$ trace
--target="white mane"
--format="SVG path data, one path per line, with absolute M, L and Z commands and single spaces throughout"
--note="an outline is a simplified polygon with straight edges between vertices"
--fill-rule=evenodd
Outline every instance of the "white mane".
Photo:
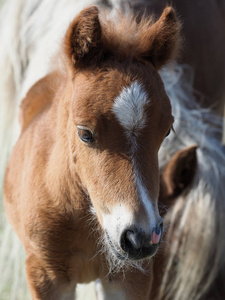
M 225 154 L 225 147 L 221 145 L 222 129 L 222 119 L 212 113 L 211 109 L 203 109 L 196 102 L 192 86 L 193 80 L 193 74 L 191 68 L 186 65 L 164 69 L 161 73 L 165 86 L 168 95 L 171 100 L 173 113 L 175 117 L 174 130 L 161 147 L 159 158 L 161 168 L 165 165 L 174 153 L 178 150 L 194 144 L 198 145 L 197 155 L 198 163 L 198 167 L 194 182 L 189 193 L 186 197 L 181 197 L 177 201 L 170 215 L 171 229 L 175 223 L 176 227 L 175 233 L 169 232 L 173 237 L 174 242 L 169 249 L 170 255 L 163 281 L 161 292 L 167 295 L 166 299 L 178 300 L 199 299 L 204 293 L 213 281 L 218 273 L 218 270 L 223 268 L 225 263 L 224 251 L 225 247 L 224 233 L 225 223 L 224 215 L 225 211 L 225 190 L 224 186 L 225 172 L 225 166 L 224 162 Z M 178 261 L 180 261 L 177 266 L 175 275 L 171 278 L 172 271 L 169 269 Z M 182 212 L 179 222 L 177 224 L 177 216 Z

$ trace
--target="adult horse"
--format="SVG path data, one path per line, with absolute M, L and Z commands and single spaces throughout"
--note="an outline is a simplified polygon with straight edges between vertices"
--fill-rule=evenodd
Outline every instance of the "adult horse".
M 193 85 L 196 99 L 205 107 L 210 107 L 219 114 L 223 114 L 225 101 L 225 61 L 224 57 L 225 41 L 225 2 L 218 0 L 212 1 L 208 0 L 204 1 L 198 0 L 194 2 L 186 0 L 181 1 L 177 0 L 172 0 L 171 3 L 176 10 L 182 21 L 182 35 L 184 38 L 183 48 L 179 59 L 179 63 L 191 66 L 194 72 Z M 150 14 L 154 12 L 157 16 L 160 15 L 167 2 L 166 0 L 158 1 L 150 1 L 142 0 L 138 1 L 132 0 L 128 1 L 134 11 L 140 14 L 144 12 Z
M 173 209 L 172 218 L 168 213 L 167 220 L 173 220 L 170 233 L 171 249 L 168 245 L 165 256 L 174 258 L 167 261 L 167 267 L 161 262 L 161 266 L 164 274 L 158 283 L 157 279 L 153 293 L 153 298 L 157 297 L 155 290 L 162 288 L 158 294 L 159 298 L 180 299 L 192 299 L 196 297 L 206 299 L 224 299 L 225 291 L 222 283 L 225 277 L 224 270 L 224 262 L 221 254 L 224 250 L 222 232 L 224 209 L 224 189 L 222 183 L 225 177 L 225 170 L 219 166 L 224 160 L 224 149 L 220 142 L 222 134 L 222 120 L 211 113 L 213 111 L 220 115 L 224 114 L 225 84 L 225 59 L 224 55 L 225 43 L 225 1 L 219 1 L 180 1 L 172 0 L 172 4 L 176 9 L 182 21 L 182 33 L 184 37 L 184 46 L 178 62 L 188 64 L 192 69 L 186 66 L 181 70 L 178 86 L 175 79 L 173 88 L 170 87 L 170 97 L 182 102 L 186 105 L 178 113 L 180 119 L 179 126 L 190 124 L 190 129 L 182 130 L 184 134 L 180 133 L 176 142 L 181 145 L 185 143 L 187 139 L 199 145 L 198 156 L 203 151 L 204 158 L 202 162 L 198 161 L 198 165 L 205 164 L 204 170 L 200 176 L 198 184 L 203 180 L 203 186 L 198 191 L 206 189 L 205 196 L 196 193 L 193 197 L 196 204 L 200 205 L 199 208 L 195 207 L 184 209 L 188 214 L 177 231 L 177 216 L 183 210 L 182 206 L 187 202 L 191 203 L 188 196 L 185 201 L 182 196 Z M 149 13 L 153 11 L 158 15 L 162 10 L 166 1 L 132 1 L 128 1 L 136 12 L 144 11 Z M 207 256 L 203 245 L 200 241 L 206 228 L 210 226 L 210 220 L 214 222 L 211 226 L 213 239 L 217 237 L 215 242 L 211 244 L 210 233 L 205 233 L 205 248 L 215 254 Z M 197 237 L 196 241 L 186 238 L 186 233 L 193 229 L 192 237 Z M 209 210 L 204 213 L 200 203 L 209 205 Z M 188 221 L 194 214 L 199 221 Z M 191 133 L 191 126 L 196 129 L 196 134 Z M 209 178 L 214 176 L 216 180 L 210 183 Z M 196 249 L 191 252 L 191 245 L 195 245 Z M 178 103 L 171 104 L 177 109 Z M 176 239 L 178 242 L 177 246 L 173 246 Z M 197 259 L 195 256 L 195 252 L 200 254 Z M 213 154 L 213 146 L 215 151 L 219 156 Z M 180 252 L 178 245 L 184 248 Z M 187 132 L 192 135 L 187 138 Z M 213 269 L 206 267 L 212 265 Z M 200 136 L 201 131 L 204 141 Z M 204 215 L 209 218 L 204 220 Z M 177 118 L 177 112 L 173 113 Z M 207 234 L 209 243 L 207 246 Z M 172 146 L 177 149 L 178 145 Z M 167 152 L 170 147 L 168 143 Z M 196 101 L 201 105 L 197 106 Z M 207 180 L 203 179 L 209 176 Z M 202 226 L 202 232 L 199 227 Z M 188 251 L 190 255 L 188 260 Z M 191 85 L 193 80 L 193 88 Z

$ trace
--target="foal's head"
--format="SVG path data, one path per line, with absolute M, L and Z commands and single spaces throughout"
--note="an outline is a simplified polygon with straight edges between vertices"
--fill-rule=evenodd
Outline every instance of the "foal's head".
M 72 159 L 74 166 L 74 170 L 79 176 L 81 185 L 90 198 L 94 211 L 105 234 L 109 247 L 119 259 L 139 260 L 154 254 L 160 242 L 163 223 L 158 211 L 157 202 L 159 190 L 158 151 L 163 140 L 169 132 L 173 122 L 170 103 L 157 70 L 173 57 L 177 49 L 179 37 L 179 23 L 172 8 L 166 8 L 161 17 L 157 22 L 142 20 L 138 25 L 134 18 L 127 19 L 121 16 L 120 22 L 116 25 L 111 21 L 104 19 L 100 21 L 98 8 L 92 6 L 82 11 L 69 27 L 65 40 L 67 57 L 70 68 L 70 88 L 71 92 L 73 132 L 71 136 Z

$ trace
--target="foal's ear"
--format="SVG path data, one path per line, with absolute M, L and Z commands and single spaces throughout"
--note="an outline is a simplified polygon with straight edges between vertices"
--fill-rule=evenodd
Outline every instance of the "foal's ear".
M 66 34 L 65 41 L 66 54 L 73 65 L 80 66 L 85 66 L 86 64 L 93 63 L 99 60 L 102 54 L 102 48 L 101 27 L 98 15 L 100 10 L 95 6 L 91 6 L 79 12 L 80 13 L 74 20 L 69 27 Z
M 157 69 L 159 69 L 175 56 L 178 52 L 181 40 L 180 35 L 181 26 L 174 9 L 172 7 L 168 7 L 164 9 L 164 10 L 161 16 L 158 21 L 154 23 L 144 35 L 145 43 L 147 43 L 147 49 L 143 55 L 146 59 L 150 60 Z
M 164 191 L 163 192 L 165 200 L 166 198 L 171 199 L 179 196 L 192 182 L 194 178 L 196 172 L 197 166 L 197 159 L 196 150 L 198 146 L 194 145 L 179 151 L 175 154 L 165 168 L 162 175 L 161 179 L 163 186 Z

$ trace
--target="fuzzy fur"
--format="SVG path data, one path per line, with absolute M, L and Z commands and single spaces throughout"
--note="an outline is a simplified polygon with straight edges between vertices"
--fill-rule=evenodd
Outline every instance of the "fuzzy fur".
M 175 133 L 165 140 L 160 153 L 160 165 L 162 169 L 175 152 L 183 147 L 194 144 L 198 144 L 198 166 L 197 175 L 190 191 L 187 196 L 179 199 L 169 215 L 171 232 L 168 233 L 168 240 L 173 240 L 172 244 L 167 246 L 169 255 L 165 273 L 159 295 L 159 299 L 163 298 L 177 300 L 200 299 L 210 286 L 220 270 L 224 265 L 224 217 L 225 209 L 224 205 L 225 193 L 223 185 L 225 176 L 224 157 L 224 149 L 220 143 L 221 128 L 222 120 L 210 112 L 210 110 L 202 109 L 196 104 L 192 86 L 192 78 L 186 75 L 191 72 L 187 66 L 177 66 L 171 72 L 171 68 L 163 70 L 161 74 L 172 103 L 175 120 Z M 20 101 L 32 84 L 47 73 L 50 57 L 59 47 L 57 40 L 62 33 L 73 16 L 85 6 L 93 3 L 93 1 L 77 1 L 75 6 L 73 1 L 54 1 L 54 9 L 44 1 L 17 1 L 12 0 L 7 2 L 1 13 L 0 27 L 1 31 L 0 40 L 1 44 L 0 55 L 0 75 L 1 106 L 1 125 L 1 183 L 3 179 L 3 171 L 11 148 L 19 134 L 19 127 L 16 117 Z M 1 216 L 4 233 L 1 238 L 2 239 L 0 257 L 0 273 L 4 275 L 0 282 L 0 292 L 3 296 L 7 284 L 14 273 L 14 278 L 11 290 L 11 299 L 25 299 L 25 291 L 18 292 L 20 287 L 24 285 L 24 281 L 18 261 L 20 260 L 21 246 L 10 230 L 3 216 Z M 178 262 L 176 270 L 171 275 L 171 266 Z M 51 35 L 44 34 L 46 26 L 51 29 Z M 173 224 L 176 224 L 176 239 L 173 232 L 174 228 Z M 14 268 L 12 274 L 4 270 L 11 270 L 11 264 Z M 177 217 L 181 212 L 181 217 L 177 224 Z M 49 20 L 47 11 L 53 15 Z M 16 16 L 21 16 L 19 22 Z

